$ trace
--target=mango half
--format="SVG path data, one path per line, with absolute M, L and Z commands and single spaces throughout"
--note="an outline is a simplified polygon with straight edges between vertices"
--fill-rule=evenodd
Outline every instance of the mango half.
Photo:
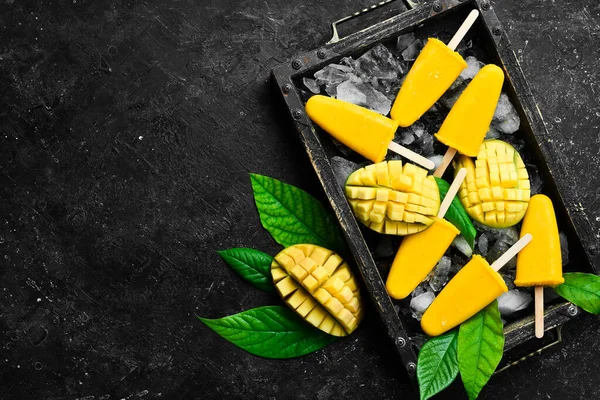
M 322 247 L 310 244 L 299 244 L 288 247 L 275 256 L 271 266 L 271 272 L 276 289 L 285 302 L 289 306 L 308 322 L 319 329 L 334 336 L 346 336 L 354 331 L 362 319 L 364 314 L 360 291 L 356 281 L 347 263 L 337 254 Z
M 518 152 L 508 143 L 498 140 L 489 140 L 483 142 L 480 148 L 475 162 L 469 157 L 462 155 L 453 162 L 455 172 L 466 167 L 467 175 L 461 186 L 458 195 L 464 207 L 471 218 L 481 223 L 494 228 L 505 228 L 516 224 L 521 221 L 525 214 L 530 198 L 530 183 L 528 173 Z
M 432 224 L 440 206 L 440 197 L 438 187 L 433 177 L 428 175 L 427 170 L 410 163 L 402 164 L 401 160 L 393 160 L 369 165 L 352 173 L 346 181 L 345 194 L 357 219 L 366 226 L 378 232 L 393 235 L 407 235 L 417 233 L 424 230 Z

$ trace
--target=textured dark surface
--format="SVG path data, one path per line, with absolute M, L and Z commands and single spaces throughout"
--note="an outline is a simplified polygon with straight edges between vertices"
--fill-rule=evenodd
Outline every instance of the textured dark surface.
M 220 398 L 416 398 L 376 315 L 371 312 L 357 333 L 316 353 L 296 360 L 265 360 L 244 353 L 203 326 L 194 316 L 219 317 L 260 305 L 279 304 L 276 296 L 262 294 L 235 276 L 217 256 L 214 250 L 237 246 L 253 247 L 274 255 L 280 249 L 261 228 L 252 200 L 248 172 L 263 173 L 297 185 L 322 198 L 320 186 L 292 128 L 268 82 L 270 69 L 298 53 L 318 47 L 329 38 L 328 22 L 373 2 L 261 1 L 51 1 L 44 2 L 9 0 L 0 4 L 0 380 L 0 398 Z M 562 158 L 572 190 L 565 194 L 570 213 L 586 213 L 600 238 L 600 178 L 594 172 L 599 164 L 600 88 L 600 7 L 596 0 L 544 1 L 492 1 L 510 38 L 551 132 L 548 139 Z M 599 398 L 596 365 L 600 347 L 599 318 L 586 315 L 564 327 L 564 343 L 493 378 L 481 397 L 490 399 Z M 459 383 L 440 397 L 464 396 Z

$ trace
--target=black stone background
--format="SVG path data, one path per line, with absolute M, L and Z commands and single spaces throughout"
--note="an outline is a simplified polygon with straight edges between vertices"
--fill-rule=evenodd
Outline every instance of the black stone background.
M 375 1 L 196 0 L 162 1 L 150 0 L 0 0 L 0 399 L 304 398 L 309 399 L 348 398 L 417 399 L 375 313 L 371 312 L 355 334 L 311 355 L 293 360 L 266 360 L 248 354 L 226 342 L 198 321 L 195 316 L 219 317 L 261 305 L 280 304 L 276 296 L 263 294 L 238 278 L 218 257 L 214 250 L 237 246 L 254 247 L 274 255 L 280 248 L 260 226 L 251 193 L 248 172 L 267 174 L 298 186 L 323 199 L 322 191 L 291 125 L 271 87 L 268 72 L 297 53 L 317 48 L 329 38 L 329 23 Z M 600 123 L 600 6 L 597 0 L 507 0 L 492 2 L 511 39 L 547 123 L 553 148 L 561 154 L 568 174 L 557 178 L 570 183 L 573 191 L 566 194 L 570 213 L 586 213 L 600 237 L 599 127 Z M 599 318 L 586 315 L 564 327 L 564 343 L 493 378 L 480 396 L 489 399 L 600 399 L 597 370 L 600 340 Z M 456 383 L 439 398 L 466 398 L 460 383 Z

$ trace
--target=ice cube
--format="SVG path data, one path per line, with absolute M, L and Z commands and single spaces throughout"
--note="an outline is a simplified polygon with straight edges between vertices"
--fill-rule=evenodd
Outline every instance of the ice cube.
M 500 132 L 499 132 L 494 128 L 490 126 L 490 127 L 487 133 L 486 132 L 485 140 L 498 139 L 500 136 Z
M 392 103 L 394 101 L 399 91 L 401 84 L 399 80 L 388 80 L 378 79 L 380 80 L 375 79 L 371 83 L 374 88 L 385 95 Z
M 434 291 L 440 291 L 443 287 L 448 281 L 451 264 L 451 259 L 447 256 L 443 256 L 439 261 L 431 273 L 433 274 L 429 281 L 429 284 Z
M 509 316 L 518 311 L 526 309 L 532 302 L 533 298 L 530 294 L 521 290 L 515 289 L 502 294 L 498 299 L 498 307 L 501 314 L 503 317 Z
M 331 158 L 331 164 L 337 183 L 343 188 L 347 179 L 351 173 L 359 169 L 359 165 L 342 157 L 336 156 Z
M 447 92 L 453 92 L 460 87 L 466 85 L 465 80 L 461 77 L 459 76 L 452 84 L 448 89 Z
M 401 53 L 403 60 L 408 61 L 412 61 L 416 60 L 417 57 L 424 46 L 422 41 L 419 39 L 417 39 L 414 41 Z
M 420 138 L 425 132 L 425 126 L 422 122 L 418 121 L 411 125 L 410 127 L 415 135 Z
M 366 52 L 353 62 L 353 67 L 358 76 L 365 80 L 377 79 L 392 80 L 396 80 L 403 73 L 403 69 L 402 65 L 383 44 L 377 44 L 376 46 Z
M 367 98 L 366 94 L 357 87 L 353 82 L 349 81 L 344 81 L 337 86 L 337 93 L 336 97 L 341 100 L 352 103 L 357 105 L 362 106 L 366 105 Z
M 358 76 L 364 84 L 368 84 L 378 91 L 386 96 L 390 101 L 394 100 L 401 85 L 400 79 L 403 75 L 404 71 L 404 67 L 402 63 L 394 57 L 390 51 L 381 43 L 374 47 L 355 60 L 349 57 L 343 58 L 340 62 L 346 66 L 352 68 L 354 74 Z
M 470 257 L 465 256 L 465 255 L 458 251 L 452 251 L 450 253 L 452 265 L 451 264 L 450 274 L 451 276 L 455 274 L 461 270 L 470 260 Z
M 505 93 L 502 92 L 492 120 L 492 127 L 501 132 L 507 134 L 511 134 L 517 131 L 520 125 L 520 119 L 514 107 Z
M 355 61 L 352 57 L 344 57 L 340 59 L 339 64 L 349 68 L 353 71 L 354 71 L 354 67 L 356 63 L 356 59 Z
M 507 251 L 511 246 L 502 240 L 496 240 L 492 247 L 488 251 L 487 259 L 490 263 L 494 262 Z M 514 257 L 509 260 L 504 269 L 508 270 L 516 267 L 516 257 Z
M 367 108 L 387 116 L 391 108 L 391 101 L 384 95 L 380 92 L 376 90 L 371 86 L 366 84 L 355 83 L 351 81 L 345 81 L 337 86 L 337 93 L 336 97 L 341 100 Z
M 415 43 L 415 36 L 413 32 L 410 32 L 405 34 L 398 36 L 396 45 L 396 49 L 400 52 L 401 52 L 408 48 L 414 41 Z
M 458 249 L 461 253 L 468 257 L 471 257 L 473 252 L 471 248 L 464 237 L 460 235 L 453 240 L 452 245 L 453 246 Z
M 534 165 L 528 164 L 526 167 L 529 175 L 531 196 L 540 193 L 543 187 L 543 182 L 540 175 L 538 168 Z
M 420 320 L 423 314 L 433 301 L 435 299 L 435 295 L 433 292 L 427 291 L 415 297 L 413 297 L 410 303 L 410 307 L 412 315 L 415 319 Z
M 486 232 L 492 232 L 498 230 L 495 228 L 493 228 L 483 224 L 475 220 L 472 220 L 473 224 L 477 231 Z
M 560 232 L 559 236 L 560 238 L 561 253 L 562 261 L 562 265 L 567 265 L 569 262 L 569 253 L 568 242 L 566 234 L 564 232 Z
M 488 235 L 484 233 L 483 233 L 479 235 L 478 244 L 478 248 L 481 255 L 485 257 L 488 253 L 488 249 L 489 243 Z
M 329 85 L 325 85 L 325 92 L 331 97 L 336 97 L 337 95 L 337 85 L 327 84 Z
M 403 145 L 409 145 L 415 141 L 415 137 L 413 134 L 411 130 L 403 130 L 399 132 L 399 135 L 398 142 Z
M 447 109 L 451 109 L 454 105 L 462 93 L 463 93 L 467 86 L 466 82 L 462 81 L 464 82 L 454 89 L 455 90 L 450 90 L 446 91 L 444 95 L 440 99 L 441 104 L 447 108 Z
M 515 225 L 507 228 L 496 229 L 497 237 L 498 240 L 501 240 L 510 246 L 516 243 L 519 239 L 519 232 Z
M 515 281 L 516 275 L 516 269 L 507 269 L 503 268 L 499 272 L 509 290 L 511 290 L 515 288 L 514 279 Z
M 460 77 L 466 80 L 472 80 L 479 71 L 485 64 L 479 61 L 473 56 L 468 56 L 465 60 L 467 64 L 467 68 L 466 68 L 461 72 Z
M 353 73 L 353 69 L 349 67 L 343 65 L 335 64 L 329 64 L 322 69 L 313 74 L 316 79 L 316 83 L 320 86 L 326 85 L 329 86 L 336 86 L 341 83 L 348 80 L 353 79 L 358 79 Z
M 428 291 L 432 290 L 429 284 L 428 279 L 427 277 L 426 279 L 417 286 L 411 293 L 411 298 L 417 297 L 418 296 Z
M 319 94 L 320 92 L 320 88 L 315 79 L 311 79 L 304 76 L 303 81 L 303 82 L 306 88 L 308 88 L 311 92 L 315 94 Z
M 435 155 L 427 157 L 428 160 L 432 161 L 435 165 L 434 169 L 437 169 L 441 164 L 443 160 L 443 155 Z
M 434 136 L 426 133 L 419 137 L 416 141 L 416 152 L 426 157 L 430 156 L 434 154 L 434 142 L 435 144 Z

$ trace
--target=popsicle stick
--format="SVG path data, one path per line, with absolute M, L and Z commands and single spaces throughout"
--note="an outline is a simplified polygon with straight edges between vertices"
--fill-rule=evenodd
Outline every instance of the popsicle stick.
M 453 159 L 457 152 L 457 150 L 451 147 L 449 147 L 446 152 L 440 165 L 435 171 L 433 175 L 433 176 L 441 178 L 445 172 L 447 168 Z
M 419 165 L 428 170 L 432 169 L 436 166 L 434 162 L 412 151 L 407 148 L 396 143 L 392 141 L 388 144 L 388 149 L 402 156 Z
M 447 45 L 450 49 L 454 51 L 458 45 L 475 22 L 479 15 L 479 10 L 472 10 L 454 36 Z
M 524 248 L 532 239 L 532 235 L 528 233 L 519 240 L 491 265 L 491 268 L 498 271 Z
M 451 203 L 458 191 L 467 174 L 467 168 L 461 168 L 450 186 L 447 193 L 442 202 L 437 216 L 438 218 L 443 219 L 451 204 Z
M 543 286 L 536 286 L 534 290 L 535 296 L 535 336 L 538 338 L 542 338 L 544 335 L 544 297 Z

